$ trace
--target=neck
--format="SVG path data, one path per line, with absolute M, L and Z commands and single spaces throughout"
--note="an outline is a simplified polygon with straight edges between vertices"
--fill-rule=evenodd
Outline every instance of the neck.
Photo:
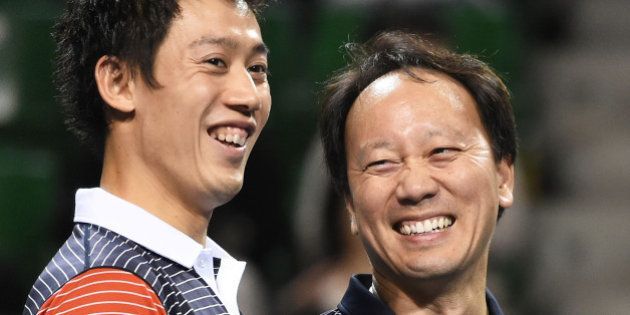
M 400 281 L 391 281 L 390 278 L 375 270 L 373 280 L 378 297 L 384 302 L 397 314 L 488 314 L 485 293 L 487 260 L 473 270 L 462 275 L 439 279 L 418 279 L 404 283 Z
M 141 163 L 136 163 L 132 154 L 127 154 L 125 150 L 113 150 L 109 147 L 118 145 L 109 141 L 106 147 L 100 184 L 102 188 L 117 196 L 142 208 L 187 235 L 204 246 L 209 222 L 212 215 L 213 209 L 199 209 L 194 205 L 185 203 L 186 198 L 175 189 L 170 188 L 157 178 Z

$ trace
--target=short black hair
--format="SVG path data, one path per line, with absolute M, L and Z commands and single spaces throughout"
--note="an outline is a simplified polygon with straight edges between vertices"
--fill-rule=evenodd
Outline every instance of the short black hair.
M 177 0 L 69 0 L 63 13 L 54 27 L 53 36 L 57 44 L 56 57 L 55 84 L 58 90 L 58 99 L 61 105 L 67 127 L 85 144 L 101 156 L 107 132 L 107 123 L 104 113 L 106 106 L 98 91 L 94 76 L 95 63 L 103 56 L 114 56 L 138 71 L 148 85 L 155 88 L 159 86 L 153 75 L 153 65 L 158 48 L 165 38 L 173 19 L 179 15 L 181 10 Z M 253 12 L 257 12 L 264 6 L 264 1 L 246 1 Z
M 421 80 L 411 71 L 415 68 L 430 70 L 445 74 L 462 84 L 472 96 L 484 127 L 489 136 L 495 161 L 506 160 L 512 165 L 516 157 L 516 137 L 515 122 L 509 92 L 502 80 L 487 64 L 468 54 L 459 54 L 434 44 L 417 34 L 400 31 L 381 32 L 364 44 L 350 43 L 345 45 L 350 60 L 348 65 L 333 75 L 327 82 L 323 92 L 320 117 L 320 134 L 324 148 L 326 163 L 334 186 L 341 195 L 350 197 L 350 190 L 347 174 L 347 163 L 345 147 L 345 128 L 347 116 L 353 104 L 359 95 L 367 86 L 380 77 L 393 71 L 401 70 L 416 79 Z M 499 216 L 504 211 L 500 207 Z

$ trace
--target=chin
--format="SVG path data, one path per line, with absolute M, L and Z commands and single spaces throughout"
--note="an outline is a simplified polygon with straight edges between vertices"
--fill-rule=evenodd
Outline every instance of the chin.
M 421 279 L 439 279 L 447 277 L 454 273 L 456 268 L 453 268 L 453 262 L 445 259 L 441 260 L 437 259 L 438 260 L 426 261 L 426 260 L 408 263 L 406 267 L 403 271 L 404 276 L 412 278 Z
M 242 189 L 243 183 L 242 177 L 238 178 L 229 178 L 217 184 L 213 185 L 209 190 L 210 194 L 219 205 L 223 205 L 233 199 L 240 191 Z

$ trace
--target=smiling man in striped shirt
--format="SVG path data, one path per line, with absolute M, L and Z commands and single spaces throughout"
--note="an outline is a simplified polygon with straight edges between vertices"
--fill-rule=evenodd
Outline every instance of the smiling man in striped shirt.
M 244 170 L 248 157 L 269 115 L 271 100 L 267 76 L 267 53 L 254 12 L 261 7 L 260 1 L 228 0 L 124 0 L 71 0 L 54 33 L 58 48 L 56 80 L 69 127 L 104 159 L 100 187 L 80 190 L 76 193 L 75 226 L 70 236 L 37 279 L 27 299 L 23 314 L 72 314 L 76 313 L 145 314 L 239 314 L 236 294 L 245 263 L 235 259 L 207 237 L 207 228 L 214 209 L 230 200 L 242 187 Z

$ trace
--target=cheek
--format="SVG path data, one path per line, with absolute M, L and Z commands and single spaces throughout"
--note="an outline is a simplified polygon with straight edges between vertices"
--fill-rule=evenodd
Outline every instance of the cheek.
M 262 106 L 261 107 L 260 111 L 260 115 L 261 129 L 266 123 L 270 115 L 272 100 L 270 93 L 270 91 L 268 85 L 266 85 L 266 86 L 260 89 L 259 92 Z
M 496 179 L 496 175 L 488 165 L 471 162 L 461 162 L 441 173 L 441 181 L 444 187 L 458 197 L 467 200 L 477 200 L 487 198 L 496 199 L 498 193 Z
M 354 204 L 358 221 L 359 224 L 364 225 L 363 229 L 368 228 L 376 224 L 381 218 L 385 216 L 387 208 L 387 195 L 383 193 L 384 189 L 378 189 L 380 185 L 373 185 L 376 183 L 364 183 L 354 191 Z

